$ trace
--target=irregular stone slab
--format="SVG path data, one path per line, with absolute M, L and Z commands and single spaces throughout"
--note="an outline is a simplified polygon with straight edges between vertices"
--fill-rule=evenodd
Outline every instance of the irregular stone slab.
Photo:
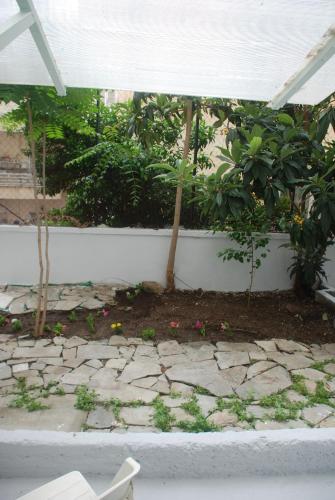
M 286 393 L 286 395 L 289 401 L 293 403 L 307 403 L 308 401 L 308 399 L 304 396 L 293 390 L 288 390 Z
M 224 427 L 224 426 L 237 424 L 238 420 L 238 417 L 227 409 L 221 411 L 217 411 L 211 414 L 207 419 L 209 422 L 220 427 Z
M 80 304 L 82 308 L 93 310 L 99 309 L 104 307 L 105 303 L 105 302 L 99 300 L 94 298 L 88 298 Z
M 145 342 L 142 338 L 136 337 L 129 337 L 128 340 L 128 346 L 132 345 L 132 346 L 145 344 L 148 345 L 152 345 L 154 344 L 149 341 L 147 341 Z
M 120 357 L 119 354 L 118 348 L 114 346 L 111 346 L 95 344 L 90 343 L 90 344 L 79 346 L 77 350 L 77 357 L 88 360 L 91 359 L 105 359 L 116 358 Z
M 184 395 L 192 395 L 194 390 L 194 387 L 190 385 L 187 385 L 183 383 L 176 382 L 172 382 L 171 387 L 171 391 L 175 392 L 173 393 L 178 393 Z
M 310 368 L 307 368 L 303 369 L 299 369 L 290 371 L 292 375 L 300 375 L 307 379 L 315 381 L 321 381 L 325 379 L 326 378 L 326 374 L 318 370 L 317 370 Z
M 99 369 L 103 367 L 103 363 L 100 360 L 94 359 L 87 361 L 85 364 L 88 366 L 92 367 L 96 369 Z
M 148 361 L 134 361 L 127 365 L 118 379 L 122 382 L 128 383 L 134 380 L 142 378 L 149 376 L 157 376 L 162 373 L 160 365 L 149 358 L 148 357 Z
M 186 412 L 183 408 L 175 407 L 170 409 L 170 413 L 171 415 L 175 420 L 175 425 L 176 423 L 177 427 L 179 422 L 193 422 L 195 421 L 195 417 Z
M 152 387 L 158 380 L 158 377 L 148 377 L 139 379 L 133 381 L 132 384 L 133 385 L 138 386 L 136 387 L 148 388 Z
M 84 385 L 88 384 L 89 381 L 92 376 L 96 373 L 95 369 L 86 365 L 81 365 L 81 366 L 73 370 L 73 371 L 62 376 L 61 380 L 63 384 L 78 385 Z
M 47 384 L 52 381 L 58 382 L 64 374 L 69 372 L 71 368 L 67 368 L 63 366 L 58 367 L 56 366 L 49 366 L 51 367 L 46 367 L 52 371 L 50 371 L 43 373 L 43 379 L 45 384 Z
M 8 310 L 9 308 L 9 311 L 12 315 L 23 314 L 26 312 L 26 299 L 25 297 L 21 297 L 21 298 L 14 299 L 10 304 Z
M 169 408 L 175 408 L 179 407 L 183 404 L 189 401 L 189 398 L 184 396 L 185 397 L 182 397 L 174 398 L 168 395 L 166 395 L 161 398 L 164 403 L 164 405 L 168 407 Z
M 312 407 L 304 408 L 302 411 L 302 417 L 308 422 L 313 425 L 316 425 L 329 416 L 334 412 L 334 409 L 329 406 L 324 404 L 322 404 Z
M 292 353 L 296 351 L 305 352 L 309 352 L 309 349 L 305 347 L 305 346 L 301 344 L 291 340 L 281 339 L 276 339 L 275 342 L 279 350 L 284 351 L 290 353 Z
M 72 358 L 70 359 L 64 360 L 64 361 L 63 365 L 70 368 L 76 368 L 83 364 L 85 360 L 78 358 Z
M 206 417 L 215 410 L 217 403 L 217 398 L 213 397 L 214 396 L 203 395 L 197 394 L 196 397 L 197 402 L 199 407 L 200 407 L 202 414 Z
M 270 361 L 260 361 L 250 366 L 247 371 L 247 379 L 250 379 L 258 375 L 275 366 L 275 363 Z
M 112 410 L 105 408 L 99 405 L 95 410 L 89 412 L 86 423 L 90 427 L 98 429 L 105 429 L 117 426 L 118 423 Z
M 329 363 L 324 366 L 324 368 L 325 372 L 332 375 L 335 375 L 335 363 Z
M 39 359 L 39 361 L 44 363 L 47 365 L 62 366 L 63 364 L 63 360 L 60 356 L 59 358 L 55 357 L 56 358 L 43 358 Z
M 143 406 L 141 407 L 134 407 L 136 408 L 126 407 L 122 408 L 120 412 L 120 418 L 126 423 L 124 424 L 132 425 L 147 426 L 151 425 L 154 413 L 154 409 L 151 407 Z
M 260 347 L 253 343 L 241 342 L 217 342 L 216 346 L 218 351 L 229 352 L 240 352 L 261 351 Z
M 108 344 L 114 346 L 128 346 L 128 341 L 125 337 L 117 335 L 114 335 L 110 337 Z
M 285 422 L 269 421 L 264 422 L 260 421 L 257 421 L 255 425 L 255 430 L 271 430 L 288 429 L 303 428 L 307 428 L 308 426 L 306 423 L 301 420 L 290 420 Z
M 142 356 L 153 357 L 157 357 L 158 355 L 157 349 L 155 347 L 146 345 L 138 345 L 136 349 L 134 355 L 135 356 Z
M 326 428 L 335 427 L 335 416 L 331 416 L 321 421 L 321 422 L 319 426 L 321 428 Z
M 13 358 L 52 358 L 54 357 L 59 358 L 62 352 L 62 346 L 48 346 L 46 347 L 18 347 L 14 350 L 13 354 Z
M 35 377 L 39 375 L 39 372 L 36 370 L 31 370 L 27 369 L 29 370 L 22 371 L 18 373 L 13 374 L 14 377 L 18 379 L 18 378 L 22 378 Z
M 234 366 L 236 367 L 229 368 L 221 371 L 220 374 L 225 382 L 232 386 L 233 390 L 234 389 L 243 383 L 244 380 L 247 373 L 247 367 L 243 366 Z
M 29 364 L 27 363 L 20 363 L 12 366 L 12 370 L 13 374 L 16 373 L 18 373 L 29 370 Z M 0 373 L 1 371 L 1 366 L 0 368 Z M 1 375 L 0 377 L 1 379 Z
M 304 385 L 305 385 L 308 392 L 314 394 L 316 390 L 317 386 L 317 383 L 314 381 L 312 381 L 307 379 L 305 380 L 304 381 Z
M 74 348 L 64 349 L 62 355 L 64 360 L 73 359 L 77 357 L 77 349 L 75 346 Z
M 128 347 L 120 347 L 119 350 L 121 357 L 128 360 L 131 359 L 135 351 L 135 347 L 134 346 L 130 346 Z
M 251 395 L 255 399 L 260 399 L 261 397 L 276 393 L 287 388 L 293 384 L 288 373 L 283 367 L 277 366 L 260 374 L 244 383 L 236 389 L 236 393 L 243 399 L 248 399 Z
M 51 396 L 42 402 L 50 406 L 50 409 L 29 412 L 25 409 L 19 408 L 0 408 L 0 428 L 11 430 L 21 429 L 61 431 L 68 432 L 79 432 L 86 419 L 87 412 L 82 411 L 74 408 L 76 397 L 72 395 L 66 395 L 62 397 L 56 396 Z
M 175 354 L 177 355 L 165 356 L 161 357 L 160 359 L 160 363 L 165 367 L 170 367 L 176 364 L 184 363 L 188 363 L 190 361 L 189 357 L 184 354 Z
M 36 362 L 32 363 L 30 367 L 35 370 L 42 371 L 46 366 L 46 364 L 42 362 Z
M 215 348 L 212 344 L 201 342 L 194 342 L 186 344 L 186 343 L 182 345 L 186 355 L 189 359 L 189 361 L 195 362 L 209 360 L 213 359 Z
M 115 359 L 111 359 L 106 362 L 105 367 L 107 368 L 111 368 L 119 370 L 123 370 L 126 365 L 127 361 L 127 360 L 122 358 L 119 358 Z
M 79 300 L 72 300 L 68 299 L 70 300 L 60 300 L 55 303 L 53 309 L 56 311 L 70 311 L 77 308 L 81 303 L 83 301 Z M 37 306 L 33 307 L 36 308 L 36 307 Z
M 86 345 L 88 342 L 80 337 L 76 336 L 74 336 L 67 339 L 65 339 L 63 343 L 64 347 L 68 349 L 75 347 L 81 346 L 82 345 Z
M 247 352 L 231 351 L 233 352 L 215 352 L 215 358 L 217 359 L 218 365 L 221 370 L 235 366 L 243 365 L 245 364 L 249 364 L 250 360 L 249 356 Z
M 109 368 L 104 367 L 95 372 L 91 378 L 89 385 L 92 388 L 98 388 L 109 389 L 114 383 L 118 375 L 117 370 Z
M 67 367 L 61 366 L 47 366 L 44 370 L 43 374 L 54 374 L 55 376 L 60 375 L 62 375 L 69 372 L 71 369 Z
M 37 341 L 36 339 L 35 346 L 38 347 L 44 347 L 49 345 L 53 342 L 49 339 L 38 339 Z
M 268 359 L 272 360 L 290 370 L 305 368 L 310 367 L 314 362 L 313 360 L 307 357 L 300 353 L 290 354 L 281 353 L 268 353 Z
M 8 360 L 12 357 L 12 353 L 10 352 L 5 351 L 1 350 L 0 351 L 0 362 Z
M 333 356 L 331 357 L 335 357 L 335 343 L 326 343 L 328 344 L 324 344 L 322 347 L 328 352 Z
M 260 347 L 265 351 L 276 351 L 277 349 L 276 344 L 274 340 L 266 341 L 261 341 L 255 340 L 255 344 L 256 344 Z
M 58 337 L 54 337 L 53 340 L 54 345 L 56 345 L 60 346 L 64 345 L 64 344 L 66 340 L 65 338 L 61 336 L 56 336 Z
M 265 352 L 261 351 L 251 351 L 248 353 L 251 361 L 263 361 L 267 360 L 267 356 Z
M 208 360 L 210 361 L 206 361 L 195 363 L 192 362 L 188 363 L 175 365 L 167 370 L 165 373 L 166 377 L 171 381 L 176 382 L 180 382 L 196 386 L 200 386 L 208 390 L 212 394 L 216 396 L 225 396 L 233 393 L 231 385 L 224 381 L 219 373 L 215 361 Z
M 175 340 L 172 340 L 168 341 L 159 343 L 157 347 L 159 356 L 169 356 L 183 353 L 183 349 L 180 344 L 176 341 Z
M 0 309 L 5 310 L 7 309 L 10 304 L 14 299 L 14 297 L 6 293 L 2 292 L 0 292 Z
M 266 408 L 256 405 L 250 405 L 246 407 L 246 409 L 247 413 L 251 416 L 258 419 L 273 418 L 276 411 L 272 408 Z
M 324 349 L 320 348 L 312 348 L 311 351 L 312 356 L 315 361 L 328 361 L 333 357 L 329 352 Z
M 155 427 L 151 426 L 128 426 L 126 432 L 141 433 L 148 433 L 148 432 L 152 433 L 157 433 L 161 432 L 161 430 Z
M 99 387 L 95 389 L 97 393 L 101 398 L 106 399 L 110 399 L 112 398 L 119 399 L 121 402 L 126 403 L 139 400 L 146 404 L 150 404 L 157 397 L 158 393 L 150 389 L 139 388 L 132 385 L 126 384 L 122 382 L 117 381 L 110 384 L 110 388 L 106 389 Z
M 170 387 L 166 377 L 164 376 L 166 375 L 161 375 L 158 379 L 158 380 L 151 388 L 151 389 L 160 393 L 161 394 L 169 394 L 170 392 Z
M 12 372 L 11 367 L 4 363 L 1 363 L 0 366 L 0 380 L 7 379 L 11 378 L 12 374 Z
M 26 340 L 18 340 L 18 346 L 21 347 L 34 347 L 35 345 L 35 340 L 28 339 Z

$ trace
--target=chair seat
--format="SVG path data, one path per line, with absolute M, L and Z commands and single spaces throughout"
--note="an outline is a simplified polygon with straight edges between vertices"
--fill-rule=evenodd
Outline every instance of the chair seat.
M 97 496 L 89 484 L 79 471 L 74 471 L 50 482 L 19 498 L 16 500 L 97 500 Z

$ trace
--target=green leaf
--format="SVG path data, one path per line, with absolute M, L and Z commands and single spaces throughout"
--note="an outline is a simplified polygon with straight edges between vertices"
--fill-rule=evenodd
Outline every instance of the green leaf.
M 278 114 L 277 118 L 279 122 L 280 123 L 287 126 L 294 126 L 294 121 L 291 116 L 285 113 L 282 113 Z
M 262 138 L 257 136 L 255 136 L 251 141 L 248 150 L 248 154 L 252 156 L 255 155 L 260 148 L 262 144 Z

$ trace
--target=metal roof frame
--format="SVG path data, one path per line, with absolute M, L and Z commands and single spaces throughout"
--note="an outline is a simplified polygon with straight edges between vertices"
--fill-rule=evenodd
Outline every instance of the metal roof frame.
M 16 0 L 19 8 L 20 12 L 12 17 L 0 27 L 0 51 L 29 28 L 31 34 L 52 80 L 59 96 L 66 96 L 66 88 L 63 83 L 60 73 L 46 37 L 43 30 L 39 17 L 32 1 L 33 0 Z

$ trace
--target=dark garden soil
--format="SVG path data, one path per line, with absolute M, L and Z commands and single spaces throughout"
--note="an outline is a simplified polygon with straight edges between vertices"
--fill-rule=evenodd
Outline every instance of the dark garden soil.
M 243 293 L 222 293 L 195 291 L 189 292 L 177 292 L 158 295 L 142 292 L 130 302 L 126 296 L 123 290 L 117 294 L 117 304 L 109 308 L 109 316 L 103 317 L 102 311 L 93 311 L 96 334 L 89 334 L 86 319 L 90 311 L 76 310 L 76 321 L 70 322 L 68 312 L 47 312 L 47 324 L 51 329 L 58 321 L 66 326 L 64 336 L 76 335 L 89 339 L 107 338 L 116 333 L 111 329 L 111 323 L 122 322 L 123 334 L 128 337 L 139 336 L 144 328 L 154 328 L 156 332 L 155 340 L 174 339 L 181 341 L 194 341 L 204 339 L 214 341 L 224 340 L 231 341 L 251 341 L 255 339 L 285 338 L 310 343 L 335 342 L 335 330 L 333 326 L 334 313 L 322 305 L 315 303 L 312 299 L 299 300 L 291 292 L 269 293 L 253 293 L 249 309 L 247 305 L 247 296 Z M 34 316 L 30 313 L 19 316 L 23 326 L 22 330 L 18 335 L 32 332 Z M 204 337 L 193 327 L 197 320 L 206 323 L 206 334 Z M 179 328 L 171 333 L 169 325 L 171 321 L 179 321 Z M 0 333 L 10 333 L 10 324 L 0 328 Z M 220 325 L 226 321 L 226 329 L 222 332 Z M 46 337 L 53 336 L 51 332 L 45 332 Z

